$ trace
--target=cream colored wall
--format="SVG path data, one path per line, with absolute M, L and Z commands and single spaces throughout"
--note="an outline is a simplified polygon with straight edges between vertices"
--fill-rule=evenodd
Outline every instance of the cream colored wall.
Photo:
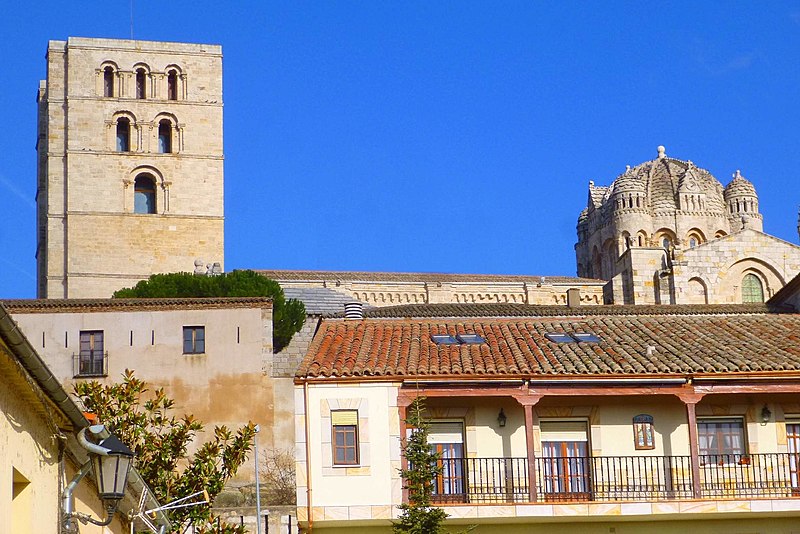
M 361 507 L 372 517 L 374 508 L 385 507 L 387 513 L 390 506 L 400 502 L 401 490 L 398 470 L 400 465 L 399 420 L 396 404 L 397 388 L 393 383 L 344 386 L 315 384 L 308 388 L 309 461 L 311 468 L 312 505 L 315 509 L 325 507 Z M 338 407 L 362 405 L 359 411 L 359 443 L 362 462 L 360 468 L 330 467 L 330 423 L 323 420 L 334 402 Z M 298 508 L 307 505 L 305 468 L 305 418 L 302 386 L 296 389 L 298 476 Z M 362 413 L 364 405 L 368 405 L 367 413 Z
M 0 374 L 3 378 L 0 390 L 0 478 L 3 482 L 0 486 L 0 534 L 45 534 L 57 532 L 59 503 L 58 498 L 58 445 L 54 433 L 30 388 L 15 367 L 7 347 L 0 342 Z M 12 504 L 13 476 L 14 468 L 30 482 L 18 496 L 18 500 Z

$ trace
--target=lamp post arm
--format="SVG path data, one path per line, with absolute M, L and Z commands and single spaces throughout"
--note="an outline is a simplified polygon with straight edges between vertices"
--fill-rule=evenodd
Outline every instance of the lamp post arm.
M 89 427 L 81 429 L 78 433 L 77 438 L 82 447 L 83 447 L 90 452 L 103 456 L 107 456 L 109 452 L 109 449 L 91 442 L 86 437 L 86 431 L 88 430 L 97 435 L 101 434 L 105 429 L 104 425 L 93 425 Z

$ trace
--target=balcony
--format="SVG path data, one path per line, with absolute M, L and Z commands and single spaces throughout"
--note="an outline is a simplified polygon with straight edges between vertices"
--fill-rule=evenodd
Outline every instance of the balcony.
M 94 351 L 82 351 L 79 353 L 73 353 L 73 378 L 82 378 L 103 377 L 107 376 L 108 352 Z
M 563 503 L 567 502 L 652 501 L 687 500 L 695 498 L 690 456 L 605 456 L 601 457 L 558 457 L 536 458 L 534 462 L 536 486 L 535 502 Z M 800 453 L 767 453 L 746 455 L 733 454 L 700 456 L 700 495 L 702 499 L 785 498 L 800 496 Z M 473 503 L 530 503 L 531 499 L 527 458 L 451 458 L 438 460 L 443 472 L 434 482 L 434 502 L 438 504 Z

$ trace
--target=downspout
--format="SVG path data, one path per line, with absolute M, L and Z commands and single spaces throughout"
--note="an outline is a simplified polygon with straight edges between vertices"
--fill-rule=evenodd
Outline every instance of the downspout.
M 304 415 L 305 437 L 306 474 L 307 492 L 307 518 L 308 526 L 307 531 L 311 532 L 313 528 L 312 501 L 312 488 L 310 452 L 310 427 L 308 407 L 309 403 L 308 398 L 308 382 L 304 380 Z

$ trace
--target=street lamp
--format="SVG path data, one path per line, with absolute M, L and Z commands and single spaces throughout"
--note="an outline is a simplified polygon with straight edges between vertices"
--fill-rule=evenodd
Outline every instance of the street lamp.
M 109 525 L 113 519 L 118 504 L 124 495 L 128 477 L 134 456 L 133 452 L 117 438 L 109 433 L 103 425 L 94 425 L 80 430 L 77 436 L 79 442 L 89 453 L 89 459 L 70 482 L 64 491 L 63 499 L 64 519 L 64 527 L 67 532 L 74 531 L 73 517 L 85 524 L 90 523 L 100 526 Z M 83 477 L 87 474 L 92 469 L 98 488 L 99 495 L 102 500 L 107 516 L 105 520 L 96 520 L 88 515 L 74 511 L 73 492 Z M 96 438 L 101 440 L 97 443 L 90 441 L 87 436 L 87 430 Z

